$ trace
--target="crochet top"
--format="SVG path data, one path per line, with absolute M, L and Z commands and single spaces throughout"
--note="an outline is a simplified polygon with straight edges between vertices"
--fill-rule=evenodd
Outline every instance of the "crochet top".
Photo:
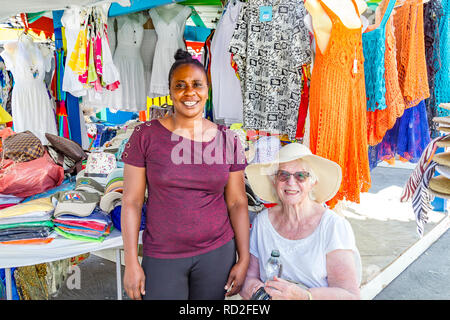
M 384 65 L 385 69 L 384 80 L 385 78 L 386 92 L 385 98 L 387 107 L 383 110 L 367 111 L 367 122 L 368 142 L 371 147 L 381 142 L 387 131 L 393 127 L 397 119 L 403 115 L 405 107 L 405 103 L 403 97 L 399 84 L 396 55 L 396 42 L 393 25 L 393 14 L 387 21 L 385 28 L 386 34 L 386 48 Z M 378 8 L 376 18 L 377 24 L 381 19 L 381 17 L 385 17 L 384 13 L 393 0 L 387 0 L 381 2 Z
M 423 11 L 423 5 L 422 0 L 406 0 L 403 5 L 398 8 L 394 16 L 395 33 L 397 49 L 397 59 L 400 87 L 404 96 L 405 102 L 407 108 L 418 105 L 420 101 L 424 100 L 430 96 L 428 84 L 427 68 L 426 64 L 424 38 Z
M 440 38 L 439 51 L 440 63 L 440 67 L 436 74 L 435 83 L 435 92 L 437 107 L 437 112 L 439 116 L 445 116 L 449 115 L 450 111 L 439 107 L 439 104 L 445 102 L 450 102 L 450 34 L 449 36 L 450 28 L 450 1 L 446 1 L 442 1 L 443 15 L 440 19 L 439 26 Z
M 327 203 L 333 208 L 338 200 L 344 199 L 359 203 L 360 197 L 360 192 L 367 192 L 370 187 L 370 177 L 368 157 L 368 147 L 366 135 L 366 99 L 364 73 L 364 59 L 362 47 L 362 27 L 349 29 L 342 22 L 339 17 L 328 8 L 323 2 L 319 1 L 332 22 L 332 28 L 329 41 L 323 53 L 318 46 L 311 79 L 309 113 L 310 111 L 310 148 L 313 154 L 321 156 L 337 163 L 341 166 L 343 173 L 342 184 L 336 196 Z M 352 0 L 355 9 L 359 15 L 356 3 Z

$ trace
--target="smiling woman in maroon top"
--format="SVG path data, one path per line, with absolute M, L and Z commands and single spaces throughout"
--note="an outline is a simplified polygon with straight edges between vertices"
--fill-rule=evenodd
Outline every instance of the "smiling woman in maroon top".
M 174 114 L 170 117 L 152 120 L 136 127 L 123 153 L 124 169 L 124 193 L 122 201 L 122 233 L 124 242 L 125 264 L 124 287 L 131 299 L 220 299 L 239 293 L 246 274 L 249 262 L 249 222 L 244 179 L 244 170 L 246 166 L 245 154 L 237 136 L 223 126 L 217 125 L 202 117 L 205 104 L 208 97 L 208 86 L 206 74 L 201 63 L 192 58 L 189 53 L 179 50 L 175 56 L 176 60 L 169 74 L 170 95 L 174 105 Z M 139 265 L 137 249 L 140 221 L 146 186 L 148 190 L 146 227 L 143 234 L 143 262 Z M 236 250 L 239 258 L 236 263 Z

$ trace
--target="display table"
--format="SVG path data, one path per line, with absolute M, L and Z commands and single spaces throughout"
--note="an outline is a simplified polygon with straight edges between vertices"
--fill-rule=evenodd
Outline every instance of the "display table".
M 123 245 L 122 233 L 115 228 L 111 233 L 102 243 L 71 240 L 58 235 L 51 243 L 40 245 L 8 245 L 0 244 L 0 268 L 5 268 L 6 285 L 7 295 L 7 300 L 11 300 L 12 295 L 11 268 L 24 266 L 28 266 L 55 261 L 76 256 L 82 254 L 109 249 L 115 249 L 116 255 L 116 266 L 117 296 L 118 300 L 122 300 L 121 269 L 120 251 Z M 142 243 L 142 230 L 139 235 L 139 243 Z

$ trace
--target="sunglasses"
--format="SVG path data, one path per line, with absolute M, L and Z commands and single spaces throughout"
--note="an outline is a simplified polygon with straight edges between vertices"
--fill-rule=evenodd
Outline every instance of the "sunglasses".
M 279 170 L 275 175 L 278 181 L 285 182 L 289 180 L 291 175 L 294 176 L 294 177 L 296 181 L 301 183 L 305 181 L 306 181 L 307 178 L 310 177 L 310 173 L 306 171 L 301 171 L 293 173 L 289 173 L 289 172 L 283 170 Z

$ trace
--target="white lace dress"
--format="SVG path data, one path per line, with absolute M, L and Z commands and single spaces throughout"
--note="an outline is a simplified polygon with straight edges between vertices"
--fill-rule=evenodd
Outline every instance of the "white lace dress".
M 186 20 L 193 11 L 185 5 L 171 21 L 167 23 L 158 13 L 157 8 L 153 8 L 149 10 L 149 13 L 156 31 L 158 38 L 155 50 L 150 86 L 150 91 L 149 95 L 158 96 L 165 96 L 169 94 L 168 75 L 171 67 L 175 60 L 174 55 L 178 49 L 186 50 L 185 44 L 183 38 L 185 28 Z
M 22 132 L 28 130 L 37 136 L 43 144 L 49 143 L 45 137 L 45 133 L 57 135 L 57 129 L 54 108 L 54 102 L 50 97 L 44 82 L 45 73 L 50 71 L 52 54 L 43 55 L 38 45 L 31 41 L 17 41 L 17 46 L 10 54 L 6 49 L 0 54 L 5 63 L 6 69 L 11 71 L 15 82 L 12 92 L 12 113 L 14 129 L 15 132 Z
M 144 30 L 143 25 L 147 20 L 142 13 L 127 15 L 116 17 L 118 26 L 117 37 L 117 46 L 115 50 L 113 60 L 115 65 L 119 71 L 120 77 L 120 83 L 119 88 L 108 95 L 108 107 L 113 111 L 119 110 L 124 111 L 137 111 L 146 110 L 146 93 L 144 67 L 140 50 L 143 38 Z
M 143 61 L 144 66 L 145 82 L 145 93 L 149 93 L 153 63 L 155 48 L 156 48 L 157 38 L 156 29 L 144 29 L 143 41 L 141 47 L 141 54 Z M 154 97 L 149 95 L 152 99 Z

